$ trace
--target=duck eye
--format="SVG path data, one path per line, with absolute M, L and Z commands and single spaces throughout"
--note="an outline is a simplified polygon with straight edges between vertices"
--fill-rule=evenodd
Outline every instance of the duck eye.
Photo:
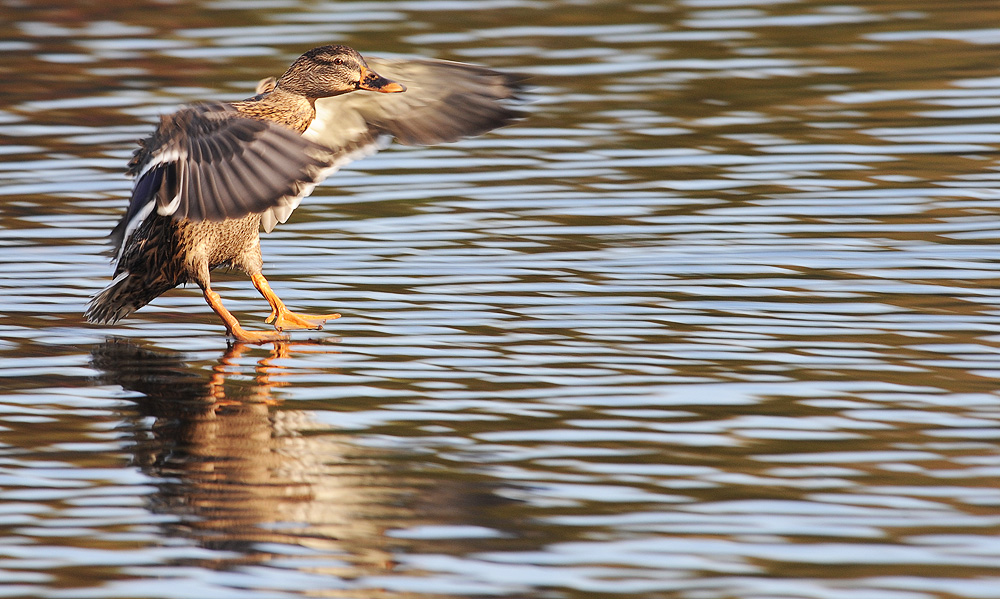
M 341 58 L 337 58 L 332 62 L 336 65 L 339 66 L 343 65 L 343 59 Z

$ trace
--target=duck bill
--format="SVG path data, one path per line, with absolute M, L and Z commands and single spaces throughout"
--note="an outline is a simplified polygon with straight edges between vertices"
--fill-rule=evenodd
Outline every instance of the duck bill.
M 405 86 L 397 82 L 385 78 L 366 67 L 362 67 L 362 78 L 358 85 L 358 89 L 384 93 L 397 93 L 405 91 Z

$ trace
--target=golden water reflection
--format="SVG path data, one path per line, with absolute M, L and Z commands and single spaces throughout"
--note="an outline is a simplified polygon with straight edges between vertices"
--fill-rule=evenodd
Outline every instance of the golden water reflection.
M 269 563 L 276 559 L 305 559 L 307 572 L 351 580 L 391 573 L 396 566 L 392 554 L 405 549 L 407 542 L 386 532 L 467 519 L 471 508 L 497 502 L 491 495 L 478 491 L 476 485 L 460 485 L 407 474 L 406 457 L 391 451 L 359 445 L 349 434 L 331 433 L 328 426 L 315 420 L 311 411 L 284 408 L 274 390 L 289 383 L 280 363 L 294 353 L 335 353 L 326 345 L 277 343 L 247 371 L 240 363 L 250 348 L 239 343 L 228 348 L 208 375 L 187 365 L 179 354 L 146 348 L 127 340 L 112 340 L 93 349 L 92 365 L 101 372 L 100 381 L 142 394 L 133 398 L 137 411 L 126 414 L 135 433 L 130 448 L 137 466 L 156 481 L 157 490 L 147 498 L 151 513 L 172 516 L 163 526 L 167 538 L 182 538 L 222 554 L 199 565 L 215 569 Z M 324 596 L 338 596 L 330 588 Z M 388 592 L 377 596 L 399 596 Z

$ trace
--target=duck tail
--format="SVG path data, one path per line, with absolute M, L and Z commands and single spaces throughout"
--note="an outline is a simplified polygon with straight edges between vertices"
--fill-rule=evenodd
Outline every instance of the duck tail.
M 97 324 L 113 324 L 144 306 L 174 286 L 165 283 L 161 285 L 150 285 L 150 281 L 133 275 L 127 271 L 123 271 L 104 289 L 91 298 L 84 316 L 89 322 Z

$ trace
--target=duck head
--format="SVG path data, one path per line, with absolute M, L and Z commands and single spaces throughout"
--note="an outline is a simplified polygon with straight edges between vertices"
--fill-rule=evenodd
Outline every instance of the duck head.
M 370 69 L 361 55 L 352 48 L 341 45 L 329 45 L 315 48 L 300 56 L 277 81 L 278 88 L 313 99 L 334 96 L 357 90 L 364 90 L 385 93 L 396 93 L 405 91 L 405 87 L 400 83 L 388 80 Z

